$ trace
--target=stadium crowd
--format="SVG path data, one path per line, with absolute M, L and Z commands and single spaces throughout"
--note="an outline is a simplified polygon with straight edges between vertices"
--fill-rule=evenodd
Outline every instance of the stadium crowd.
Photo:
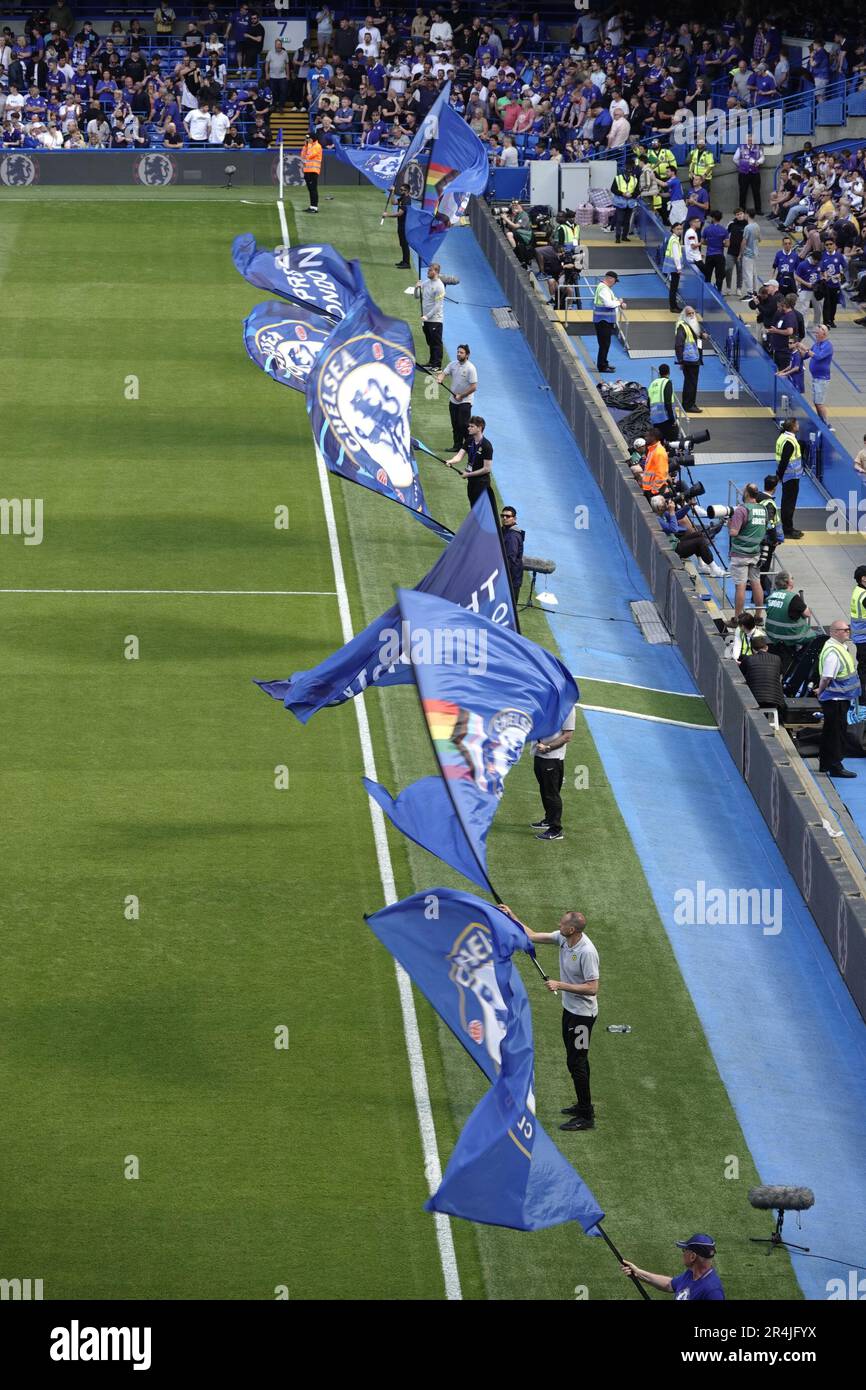
M 841 81 L 866 84 L 866 30 L 861 20 L 832 19 L 811 43 L 802 63 L 792 64 L 782 42 L 782 16 L 788 28 L 815 35 L 814 8 L 794 5 L 766 17 L 748 4 L 712 23 L 653 14 L 639 18 L 616 7 L 594 15 L 579 11 L 569 37 L 539 12 L 490 19 L 461 0 L 436 8 L 394 6 L 374 0 L 362 22 L 322 5 L 303 47 L 291 53 L 277 40 L 268 48 L 260 13 L 247 3 L 230 10 L 211 5 L 198 20 L 179 23 L 169 3 L 100 35 L 62 0 L 13 31 L 8 25 L 0 33 L 0 126 L 4 148 L 103 148 L 197 144 L 265 146 L 270 142 L 270 110 L 308 108 L 320 137 L 404 146 L 446 79 L 453 79 L 452 102 L 488 146 L 493 164 L 505 167 L 518 163 L 521 145 L 530 157 L 572 161 L 668 133 L 681 119 L 716 109 L 748 111 L 810 86 L 823 101 Z

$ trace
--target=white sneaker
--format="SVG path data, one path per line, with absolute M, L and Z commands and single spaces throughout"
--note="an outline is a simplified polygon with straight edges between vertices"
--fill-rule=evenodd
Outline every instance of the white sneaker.
M 707 568 L 707 573 L 713 577 L 723 577 L 726 573 L 725 569 L 719 562 L 715 561 Z

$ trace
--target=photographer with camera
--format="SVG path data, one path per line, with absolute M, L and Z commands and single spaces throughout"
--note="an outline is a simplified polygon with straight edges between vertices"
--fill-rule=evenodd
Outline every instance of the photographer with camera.
M 658 430 L 651 427 L 647 432 L 647 448 L 644 466 L 640 481 L 642 489 L 649 499 L 662 491 L 668 483 L 670 475 L 669 457 Z
M 786 666 L 790 665 L 796 655 L 811 638 L 810 619 L 812 615 L 801 593 L 795 591 L 793 577 L 786 570 L 776 573 L 773 591 L 767 596 L 765 629 L 771 653 L 782 658 Z
M 715 577 L 721 577 L 726 571 L 714 558 L 710 542 L 723 528 L 725 521 L 721 521 L 708 528 L 695 529 L 689 518 L 691 503 L 681 499 L 684 495 L 675 488 L 669 486 L 665 491 L 657 494 L 651 498 L 651 507 L 658 516 L 662 529 L 669 537 L 678 557 L 684 559 L 696 557 L 703 571 Z
M 750 483 L 743 489 L 742 500 L 734 509 L 728 522 L 730 538 L 730 572 L 735 584 L 735 618 L 739 618 L 744 608 L 746 586 L 750 587 L 756 613 L 763 608 L 764 596 L 758 564 L 761 547 L 769 522 L 769 510 L 766 503 L 759 502 L 759 491 L 756 484 Z
M 536 247 L 535 256 L 539 269 L 546 279 L 551 302 L 555 308 L 560 308 L 560 292 L 565 282 L 565 262 L 562 253 L 559 248 L 551 244 Z
M 518 200 L 513 200 L 510 207 L 510 214 L 502 213 L 500 219 L 507 239 L 524 266 L 528 263 L 533 237 L 531 222 L 529 214 L 522 206 Z
M 759 567 L 762 578 L 762 585 L 766 589 L 765 577 L 770 570 L 776 549 L 785 540 L 778 507 L 775 498 L 775 492 L 779 484 L 779 477 L 775 474 L 767 474 L 763 482 L 763 489 L 758 491 L 758 501 L 767 505 L 768 512 L 768 528 L 760 550 Z

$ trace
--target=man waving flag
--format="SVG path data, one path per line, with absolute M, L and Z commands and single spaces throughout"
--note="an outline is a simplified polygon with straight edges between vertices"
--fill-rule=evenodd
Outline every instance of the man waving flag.
M 493 1085 L 471 1115 L 457 1142 L 440 1186 L 426 1204 L 427 1209 L 475 1221 L 522 1230 L 534 1230 L 576 1220 L 587 1234 L 599 1235 L 604 1214 L 589 1188 L 561 1154 L 537 1120 L 534 1087 L 534 1053 L 530 1008 L 523 981 L 512 960 L 515 951 L 532 951 L 527 937 L 516 921 L 473 895 L 439 887 L 407 898 L 367 918 L 369 927 L 402 966 Z

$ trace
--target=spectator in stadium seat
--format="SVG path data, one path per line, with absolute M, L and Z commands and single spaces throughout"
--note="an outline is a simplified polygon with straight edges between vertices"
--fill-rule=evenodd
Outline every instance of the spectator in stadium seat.
M 268 148 L 270 142 L 268 132 L 262 116 L 259 115 L 255 117 L 255 123 L 249 137 L 249 144 L 251 148 Z
M 329 6 L 322 6 L 316 15 L 317 32 L 316 36 L 317 50 L 326 57 L 332 45 L 334 27 L 333 22 L 333 14 Z
M 289 52 L 284 48 L 280 39 L 275 39 L 273 50 L 269 50 L 265 56 L 265 73 L 269 84 L 272 97 L 274 110 L 283 112 L 288 98 L 290 67 L 291 62 Z
M 755 214 L 750 211 L 746 213 L 746 222 L 742 236 L 742 248 L 741 253 L 743 288 L 741 298 L 746 299 L 755 293 L 757 282 L 757 262 L 758 246 L 761 240 L 760 230 L 755 220 Z
M 804 355 L 809 363 L 809 370 L 812 380 L 813 402 L 817 413 L 825 424 L 832 430 L 829 424 L 826 405 L 826 398 L 829 388 L 834 350 L 833 344 L 830 340 L 828 328 L 822 324 L 815 329 L 814 343 L 811 349 L 807 349 Z
M 202 106 L 189 110 L 184 117 L 184 125 L 191 145 L 204 146 L 208 143 L 210 133 L 211 119 L 208 103 L 204 102 Z
M 100 111 L 99 117 L 90 118 L 86 127 L 87 145 L 92 148 L 107 148 L 110 142 L 111 134 L 109 125 Z
M 163 142 L 164 148 L 183 148 L 183 141 L 174 122 L 168 121 L 164 129 Z
M 159 4 L 153 14 L 153 18 L 157 36 L 170 36 L 173 31 L 173 27 L 176 20 L 176 14 L 169 4 Z
M 252 12 L 242 43 L 242 65 L 254 73 L 263 51 L 265 32 L 257 12 Z
M 228 114 L 216 108 L 211 115 L 209 138 L 209 143 L 213 145 L 223 145 L 230 125 Z

